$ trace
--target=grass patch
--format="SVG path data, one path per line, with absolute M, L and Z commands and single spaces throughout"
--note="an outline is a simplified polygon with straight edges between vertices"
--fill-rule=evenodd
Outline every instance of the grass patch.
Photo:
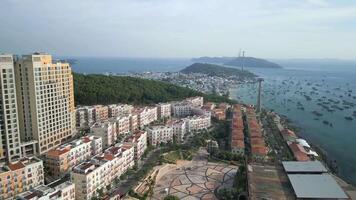
M 164 160 L 165 162 L 175 164 L 177 160 L 192 160 L 193 154 L 194 153 L 193 150 L 187 150 L 177 149 L 179 150 L 171 151 L 163 155 Z

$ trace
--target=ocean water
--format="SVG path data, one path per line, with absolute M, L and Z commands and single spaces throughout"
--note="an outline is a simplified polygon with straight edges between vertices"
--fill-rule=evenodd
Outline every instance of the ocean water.
M 166 59 L 152 58 L 107 58 L 85 57 L 72 57 L 70 58 L 60 58 L 63 59 L 71 59 L 75 60 L 75 64 L 72 65 L 73 71 L 81 73 L 94 73 L 98 74 L 107 73 L 116 73 L 139 72 L 144 72 L 148 71 L 155 72 L 159 72 L 178 71 L 193 63 L 188 59 L 164 58 Z
M 356 64 L 337 65 L 317 64 L 300 63 L 300 65 L 284 63 L 284 69 L 248 69 L 264 78 L 262 105 L 277 112 L 286 116 L 302 129 L 300 135 L 312 143 L 317 145 L 326 151 L 328 155 L 331 159 L 335 159 L 339 168 L 339 175 L 350 183 L 356 184 L 356 116 L 353 116 L 353 112 L 356 112 Z M 257 85 L 251 84 L 239 86 L 231 92 L 232 97 L 241 100 L 246 103 L 255 104 L 257 99 Z M 344 118 L 352 116 L 353 120 L 347 120 Z M 320 115 L 318 116 L 312 111 L 316 111 Z
M 302 129 L 300 135 L 312 143 L 318 145 L 328 153 L 329 157 L 336 160 L 339 168 L 340 176 L 351 183 L 356 184 L 356 117 L 351 121 L 344 118 L 352 116 L 356 109 L 356 62 L 341 62 L 333 60 L 311 61 L 313 60 L 293 61 L 274 60 L 285 68 L 281 69 L 265 69 L 247 68 L 265 79 L 263 83 L 263 94 L 262 105 L 267 108 L 272 109 L 286 116 Z M 86 73 L 119 73 L 134 72 L 157 71 L 177 71 L 193 63 L 188 59 L 161 59 L 139 58 L 101 58 L 77 57 L 73 59 L 77 61 L 71 66 L 75 72 Z M 247 85 L 240 85 L 237 89 L 233 89 L 231 93 L 231 97 L 241 100 L 246 103 L 255 104 L 257 95 L 257 89 L 256 85 L 251 84 Z M 313 114 L 313 111 L 317 112 L 320 116 Z M 322 122 L 326 120 L 328 124 Z

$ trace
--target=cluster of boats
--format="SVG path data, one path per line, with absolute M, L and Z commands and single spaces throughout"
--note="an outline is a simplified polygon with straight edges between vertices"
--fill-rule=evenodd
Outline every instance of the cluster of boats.
M 293 77 L 289 77 L 288 79 L 280 80 L 266 80 L 263 84 L 263 101 L 269 104 L 276 104 L 283 107 L 288 111 L 290 111 L 294 103 L 297 109 L 306 112 L 310 112 L 315 116 L 313 120 L 319 121 L 325 125 L 333 127 L 333 123 L 327 120 L 326 113 L 341 112 L 347 122 L 356 119 L 356 94 L 354 94 L 350 84 L 348 83 L 341 86 L 331 87 L 323 78 L 321 81 L 299 80 Z M 249 87 L 247 91 L 248 95 L 253 99 L 256 95 L 257 85 L 246 85 L 243 87 Z

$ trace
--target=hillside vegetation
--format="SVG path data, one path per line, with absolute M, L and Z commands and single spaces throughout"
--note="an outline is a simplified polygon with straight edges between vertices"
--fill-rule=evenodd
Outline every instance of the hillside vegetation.
M 195 63 L 181 70 L 182 73 L 199 73 L 206 74 L 212 76 L 226 77 L 231 76 L 236 76 L 242 78 L 252 78 L 257 76 L 250 72 L 245 70 L 243 71 L 239 69 L 221 66 L 219 65 L 204 63 Z
M 189 97 L 201 95 L 202 96 L 209 101 L 220 102 L 233 102 L 226 97 L 214 95 L 206 95 L 194 90 L 163 82 L 138 78 L 123 76 L 111 76 L 91 74 L 92 75 L 86 75 L 77 73 L 73 73 L 75 98 L 76 105 L 110 104 L 114 103 L 143 104 L 151 104 L 176 100 L 180 100 Z

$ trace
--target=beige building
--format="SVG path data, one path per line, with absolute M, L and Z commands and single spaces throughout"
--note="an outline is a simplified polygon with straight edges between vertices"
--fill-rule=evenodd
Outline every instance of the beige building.
M 166 118 L 172 117 L 171 116 L 171 104 L 169 103 L 160 103 L 156 105 L 157 109 L 157 114 L 159 119 Z
M 107 121 L 98 122 L 93 125 L 90 129 L 90 134 L 93 135 L 97 136 L 102 138 L 102 141 L 103 149 L 107 148 L 110 146 L 114 145 L 117 139 L 117 131 L 116 122 L 111 122 L 113 121 L 105 120 Z
M 136 111 L 138 115 L 138 125 L 140 129 L 142 129 L 146 126 L 155 121 L 158 119 L 157 116 L 157 107 L 145 107 L 141 108 L 138 108 Z
M 0 161 L 5 161 L 5 160 L 10 162 L 15 161 L 21 158 L 20 134 L 19 130 L 18 115 L 17 105 L 16 88 L 15 74 L 14 63 L 14 59 L 13 55 L 0 55 Z
M 108 111 L 109 117 L 117 117 L 121 115 L 127 115 L 131 114 L 131 113 L 134 108 L 132 105 L 124 104 L 113 104 L 108 106 Z
M 173 141 L 173 130 L 172 126 L 152 126 L 147 128 L 148 141 L 152 146 L 156 146 L 162 143 L 174 142 Z
M 85 136 L 79 139 L 78 139 L 66 144 L 61 145 L 61 146 L 46 152 L 44 159 L 44 163 L 47 173 L 53 178 L 60 178 L 70 171 L 73 167 L 81 162 L 85 161 L 98 154 L 102 153 L 102 141 L 101 137 L 93 136 Z
M 69 181 L 63 182 L 60 180 L 47 185 L 42 185 L 35 188 L 29 191 L 27 191 L 17 196 L 17 200 L 75 200 L 75 184 Z
M 34 140 L 38 141 L 37 146 L 39 154 L 42 154 L 58 146 L 62 143 L 71 138 L 75 133 L 75 113 L 73 87 L 73 79 L 71 69 L 68 63 L 62 63 L 59 61 L 53 61 L 51 55 L 35 53 L 31 55 L 25 55 L 20 59 L 15 62 L 17 98 L 19 118 L 19 129 L 22 141 L 26 142 Z
M 0 168 L 0 199 L 13 199 L 17 195 L 40 185 L 44 184 L 44 172 L 42 160 L 34 157 L 32 158 L 24 158 L 19 161 L 5 165 Z
M 129 133 L 130 131 L 130 115 L 121 115 L 115 118 L 116 123 L 117 133 L 118 135 L 125 134 Z
M 138 128 L 138 114 L 133 112 L 134 113 L 130 114 L 130 131 L 133 132 L 137 130 L 138 130 L 139 126 Z
M 147 132 L 143 131 L 137 131 L 130 136 L 131 137 L 126 138 L 126 142 L 129 143 L 134 146 L 134 159 L 135 161 L 139 161 L 141 158 L 143 154 L 147 148 Z
M 108 106 L 100 105 L 96 105 L 92 108 L 94 108 L 94 112 L 93 117 L 95 122 L 100 122 L 106 120 L 107 120 L 109 115 L 108 114 L 109 111 Z

